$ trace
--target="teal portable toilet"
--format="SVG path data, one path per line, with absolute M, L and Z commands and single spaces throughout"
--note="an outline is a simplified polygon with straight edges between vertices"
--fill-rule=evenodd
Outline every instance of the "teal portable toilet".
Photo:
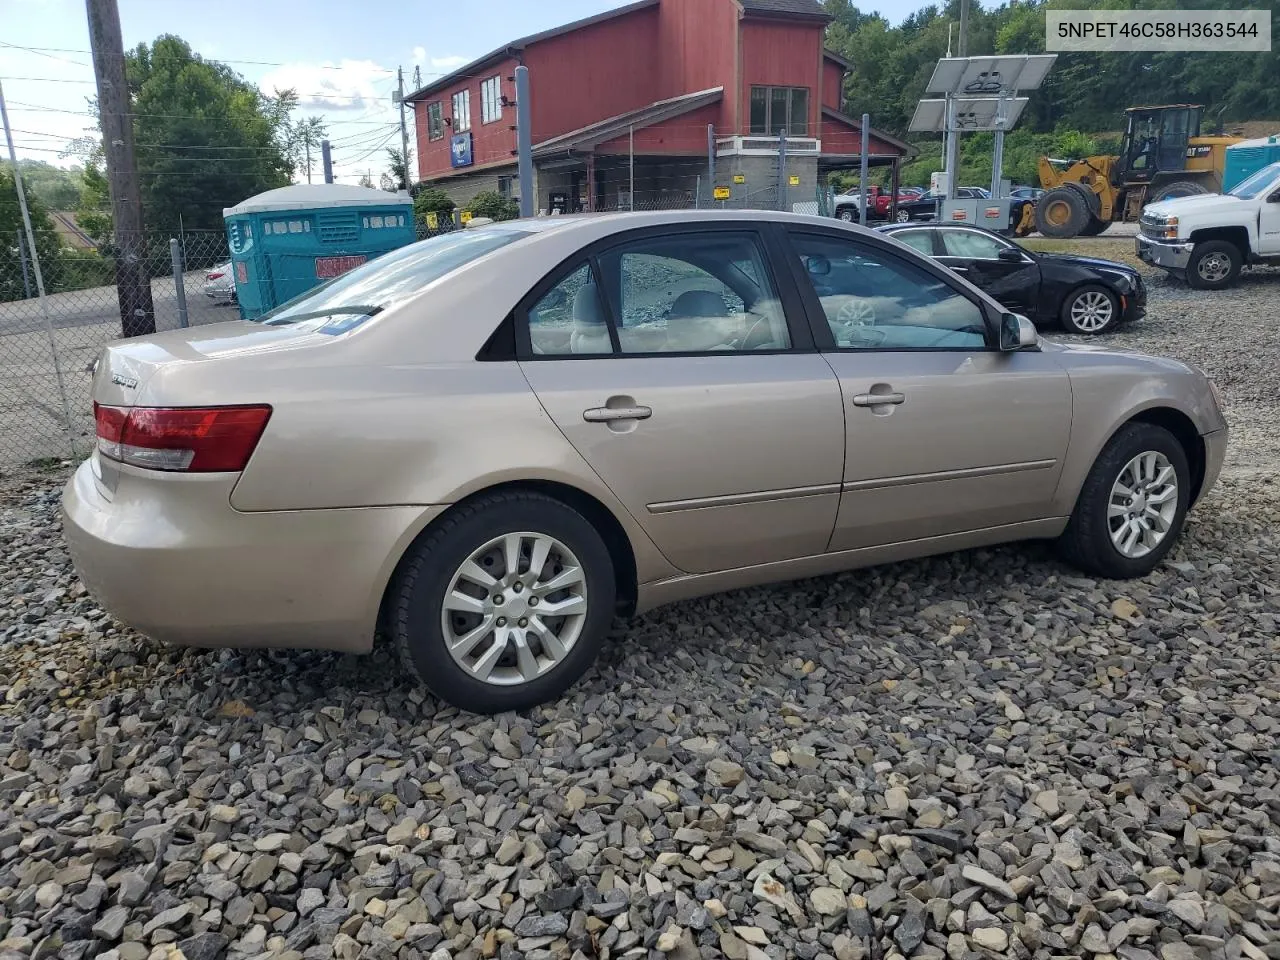
M 326 280 L 416 239 L 411 198 L 405 190 L 395 193 L 359 186 L 321 183 L 293 185 L 264 192 L 224 210 L 238 303 L 242 318 L 253 319 Z
M 1227 192 L 1262 168 L 1280 160 L 1280 134 L 1244 141 L 1226 148 L 1223 178 L 1223 193 Z

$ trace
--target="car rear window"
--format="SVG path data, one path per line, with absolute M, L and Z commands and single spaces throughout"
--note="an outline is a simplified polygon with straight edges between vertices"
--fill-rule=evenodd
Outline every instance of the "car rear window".
M 478 258 L 529 235 L 529 231 L 501 227 L 494 229 L 488 227 L 447 233 L 393 250 L 307 291 L 257 318 L 257 322 L 269 325 L 296 325 L 321 333 L 337 334 L 349 331 L 371 317 L 417 293 L 426 285 Z

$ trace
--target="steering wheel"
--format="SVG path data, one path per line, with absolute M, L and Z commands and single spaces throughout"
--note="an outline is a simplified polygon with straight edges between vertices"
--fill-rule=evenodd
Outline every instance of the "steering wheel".
M 873 327 L 876 323 L 876 315 L 873 303 L 868 299 L 860 297 L 850 297 L 840 307 L 837 313 L 836 321 L 842 325 L 854 327 Z
M 772 332 L 768 326 L 766 318 L 761 316 L 756 318 L 749 327 L 745 335 L 738 343 L 738 348 L 742 350 L 754 350 L 772 344 Z

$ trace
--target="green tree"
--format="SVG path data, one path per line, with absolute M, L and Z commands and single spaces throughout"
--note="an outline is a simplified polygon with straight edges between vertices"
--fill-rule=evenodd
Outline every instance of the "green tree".
M 476 217 L 485 217 L 497 221 L 516 219 L 519 215 L 519 206 L 513 199 L 501 195 L 495 191 L 481 191 L 463 208 Z
M 15 181 L 10 167 L 0 168 L 0 302 L 23 299 L 26 295 L 19 245 L 19 233 L 28 259 L 28 280 L 33 297 L 36 289 L 34 272 L 30 263 L 30 250 L 27 243 Z M 43 202 L 27 190 L 26 196 L 36 247 L 47 289 L 52 292 L 55 288 L 61 251 L 59 240 Z
M 433 212 L 437 217 L 437 229 L 445 222 L 450 221 L 456 205 L 449 195 L 439 188 L 434 187 L 420 189 L 414 198 L 414 215 L 419 228 L 425 230 L 430 228 L 427 215 Z
M 293 91 L 278 91 L 270 98 L 227 66 L 204 60 L 177 36 L 163 35 L 150 46 L 143 44 L 126 54 L 126 71 L 132 100 L 137 161 L 147 230 L 161 235 L 182 230 L 223 230 L 222 210 L 264 190 L 287 185 L 292 177 L 289 116 L 297 101 Z M 93 230 L 105 234 L 100 216 L 110 217 L 110 205 L 104 201 L 100 145 L 86 163 L 80 210 L 89 215 Z
M 386 152 L 388 159 L 388 170 L 380 177 L 380 185 L 382 189 L 392 192 L 410 189 L 410 164 L 412 153 L 407 157 L 402 155 L 400 151 L 388 148 Z
M 289 157 L 295 167 L 304 170 L 308 184 L 312 182 L 313 165 L 321 160 L 321 143 L 327 136 L 327 127 L 322 117 L 312 115 L 288 125 Z
M 82 180 L 82 171 L 79 167 L 65 168 L 55 166 L 45 161 L 23 159 L 18 161 L 22 172 L 23 182 L 28 196 L 38 199 L 47 209 L 65 211 L 74 210 L 79 197 Z M 8 161 L 0 161 L 0 168 L 12 170 Z

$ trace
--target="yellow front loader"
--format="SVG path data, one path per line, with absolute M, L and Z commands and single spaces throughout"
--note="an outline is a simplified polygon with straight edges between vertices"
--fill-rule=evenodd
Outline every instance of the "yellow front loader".
M 1126 128 L 1119 156 L 1095 156 L 1072 160 L 1041 157 L 1038 162 L 1041 185 L 1045 192 L 1036 204 L 1036 228 L 1043 236 L 1058 238 L 1099 235 L 1114 221 L 1137 221 L 1145 204 L 1176 197 L 1220 192 L 1226 147 L 1241 141 L 1238 137 L 1200 136 L 1202 105 L 1176 105 L 1133 107 L 1126 110 Z

